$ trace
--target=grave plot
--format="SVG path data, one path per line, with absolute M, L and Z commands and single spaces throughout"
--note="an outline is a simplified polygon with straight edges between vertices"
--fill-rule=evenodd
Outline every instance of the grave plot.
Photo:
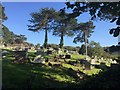
M 91 66 L 90 62 L 86 61 L 88 60 L 80 59 L 80 64 L 82 65 L 83 69 L 88 70 L 92 69 L 91 68 Z
M 27 52 L 28 53 L 25 49 L 24 51 L 14 51 L 15 57 L 14 63 L 25 63 L 29 62 L 29 60 L 27 56 Z

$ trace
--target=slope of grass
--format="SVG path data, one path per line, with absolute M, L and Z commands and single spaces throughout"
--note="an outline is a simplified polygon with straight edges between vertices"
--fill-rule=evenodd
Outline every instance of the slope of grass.
M 71 59 L 75 60 L 74 59 L 76 60 L 85 58 L 85 56 L 84 55 L 76 54 L 72 54 L 71 57 Z
M 12 55 L 14 53 L 9 52 L 6 56 L 7 57 L 3 58 L 3 63 L 2 67 L 3 71 L 2 74 L 3 82 L 3 87 L 5 90 L 8 89 L 8 90 L 12 88 L 12 89 L 21 90 L 26 90 L 30 89 L 34 90 L 40 88 L 49 88 L 53 87 L 55 88 L 72 87 L 85 87 L 86 84 L 88 88 L 89 87 L 92 87 L 93 84 L 94 87 L 95 81 L 94 83 L 89 86 L 89 82 L 90 83 L 93 81 L 91 80 L 96 80 L 96 81 L 99 85 L 100 86 L 103 80 L 99 82 L 100 79 L 94 79 L 94 76 L 98 77 L 94 74 L 98 74 L 101 70 L 102 69 L 93 68 L 90 70 L 83 70 L 82 67 L 74 66 L 76 65 L 71 65 L 67 63 L 62 63 L 62 66 L 60 67 L 53 68 L 49 66 L 38 64 L 20 64 L 12 63 L 11 61 L 14 59 Z M 70 75 L 69 76 L 68 69 L 71 68 L 75 71 L 79 70 L 89 76 L 93 76 L 92 79 L 88 79 L 85 81 L 76 81 L 76 79 Z M 80 58 L 81 58 L 85 57 L 81 55 L 72 55 L 72 59 L 70 60 L 76 60 Z M 34 57 L 35 55 L 35 53 L 30 53 L 32 52 L 28 53 L 29 57 Z M 101 79 L 105 79 L 104 76 L 100 75 Z M 111 77 L 113 78 L 112 76 L 116 76 L 115 75 L 111 75 Z M 117 72 L 116 70 L 115 74 Z M 109 76 L 111 74 L 110 72 Z M 106 75 L 105 77 L 107 77 Z M 107 78 L 106 80 L 108 80 Z M 107 84 L 107 81 L 106 82 Z M 81 84 L 78 84 L 79 83 Z M 82 85 L 84 86 L 81 86 Z

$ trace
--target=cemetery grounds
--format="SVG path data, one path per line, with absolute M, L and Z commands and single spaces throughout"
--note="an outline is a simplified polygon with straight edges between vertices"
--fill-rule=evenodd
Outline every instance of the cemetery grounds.
M 80 59 L 84 59 L 85 57 L 86 56 L 82 55 L 71 54 L 71 58 L 70 59 L 66 59 L 65 61 L 61 59 L 60 64 L 61 65 L 49 65 L 49 62 L 55 62 L 56 61 L 52 60 L 54 56 L 58 56 L 58 54 L 54 53 L 50 55 L 44 55 L 44 59 L 50 59 L 50 61 L 48 62 L 42 63 L 34 63 L 33 58 L 37 57 L 36 56 L 36 53 L 31 51 L 27 53 L 27 57 L 29 58 L 29 62 L 20 63 L 18 62 L 14 62 L 15 58 L 15 54 L 12 50 L 8 49 L 4 49 L 1 51 L 6 51 L 5 56 L 2 57 L 2 73 L 3 89 L 16 88 L 20 89 L 20 88 L 24 90 L 25 88 L 29 89 L 42 88 L 62 88 L 69 87 L 73 88 L 83 84 L 88 80 L 89 80 L 90 77 L 95 75 L 110 67 L 111 63 L 106 60 L 103 60 L 106 66 L 103 70 L 103 68 L 97 68 L 93 66 L 89 67 L 92 69 L 88 70 L 84 69 L 84 66 L 81 65 L 79 61 Z M 94 64 L 99 65 L 100 65 L 99 61 Z M 63 53 L 61 54 L 66 54 L 64 53 Z M 58 62 L 57 60 L 56 63 Z M 74 62 L 72 63 L 69 62 Z M 78 72 L 79 69 L 79 74 Z

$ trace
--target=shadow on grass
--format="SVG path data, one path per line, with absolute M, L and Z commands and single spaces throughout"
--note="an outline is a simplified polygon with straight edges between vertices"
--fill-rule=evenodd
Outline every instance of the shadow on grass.
M 84 80 L 80 80 L 76 75 L 77 72 L 74 70 L 69 69 L 64 67 L 55 68 L 51 68 L 47 66 L 44 66 L 40 64 L 15 64 L 10 62 L 12 61 L 8 60 L 3 60 L 3 76 L 2 74 L 3 78 L 3 90 L 10 90 L 8 89 L 17 90 L 35 90 L 43 88 L 57 88 L 55 89 L 62 88 L 70 88 L 74 89 L 85 88 L 95 88 L 106 89 L 115 88 L 119 88 L 120 82 L 120 65 L 114 65 L 114 67 L 112 67 L 101 72 L 97 75 L 92 75 L 94 76 L 88 77 L 86 76 Z M 73 78 L 75 82 L 75 83 L 64 81 L 59 81 L 55 79 L 55 78 L 51 76 L 55 74 L 62 75 L 65 77 L 65 75 L 66 75 Z M 78 72 L 82 74 L 82 75 L 86 75 L 84 73 L 80 72 Z
M 90 78 L 86 80 L 81 84 L 79 84 L 79 87 L 84 88 L 89 88 L 93 89 L 98 88 L 96 89 L 106 90 L 113 89 L 113 88 L 118 90 L 119 88 L 120 90 L 120 64 L 113 64 L 115 65 L 111 65 L 113 66 L 108 69 L 104 70 L 105 71 L 98 73 L 100 74 L 94 75 Z
M 73 85 L 74 87 L 74 84 L 69 82 L 60 81 L 56 80 L 52 76 L 48 76 L 51 74 L 55 73 L 56 74 L 62 74 L 59 72 L 63 72 L 62 71 L 51 68 L 49 68 L 45 66 L 38 64 L 35 65 L 31 64 L 20 64 L 10 63 L 12 62 L 8 60 L 4 60 L 3 63 L 3 78 L 2 76 L 3 80 L 3 90 L 15 89 L 16 90 L 33 90 L 43 88 L 65 88 Z M 46 73 L 48 74 L 49 73 L 49 75 L 45 75 L 47 74 Z

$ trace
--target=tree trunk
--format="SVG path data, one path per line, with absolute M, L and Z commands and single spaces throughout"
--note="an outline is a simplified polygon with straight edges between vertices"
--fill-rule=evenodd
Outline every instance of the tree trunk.
M 47 28 L 45 31 L 45 37 L 44 44 L 44 48 L 47 48 L 48 38 Z
M 62 48 L 63 48 L 64 42 L 63 38 L 64 40 L 63 36 L 63 32 L 62 31 L 61 36 L 59 47 Z
M 86 61 L 87 59 L 87 40 L 86 31 L 85 34 L 85 40 L 86 52 Z

